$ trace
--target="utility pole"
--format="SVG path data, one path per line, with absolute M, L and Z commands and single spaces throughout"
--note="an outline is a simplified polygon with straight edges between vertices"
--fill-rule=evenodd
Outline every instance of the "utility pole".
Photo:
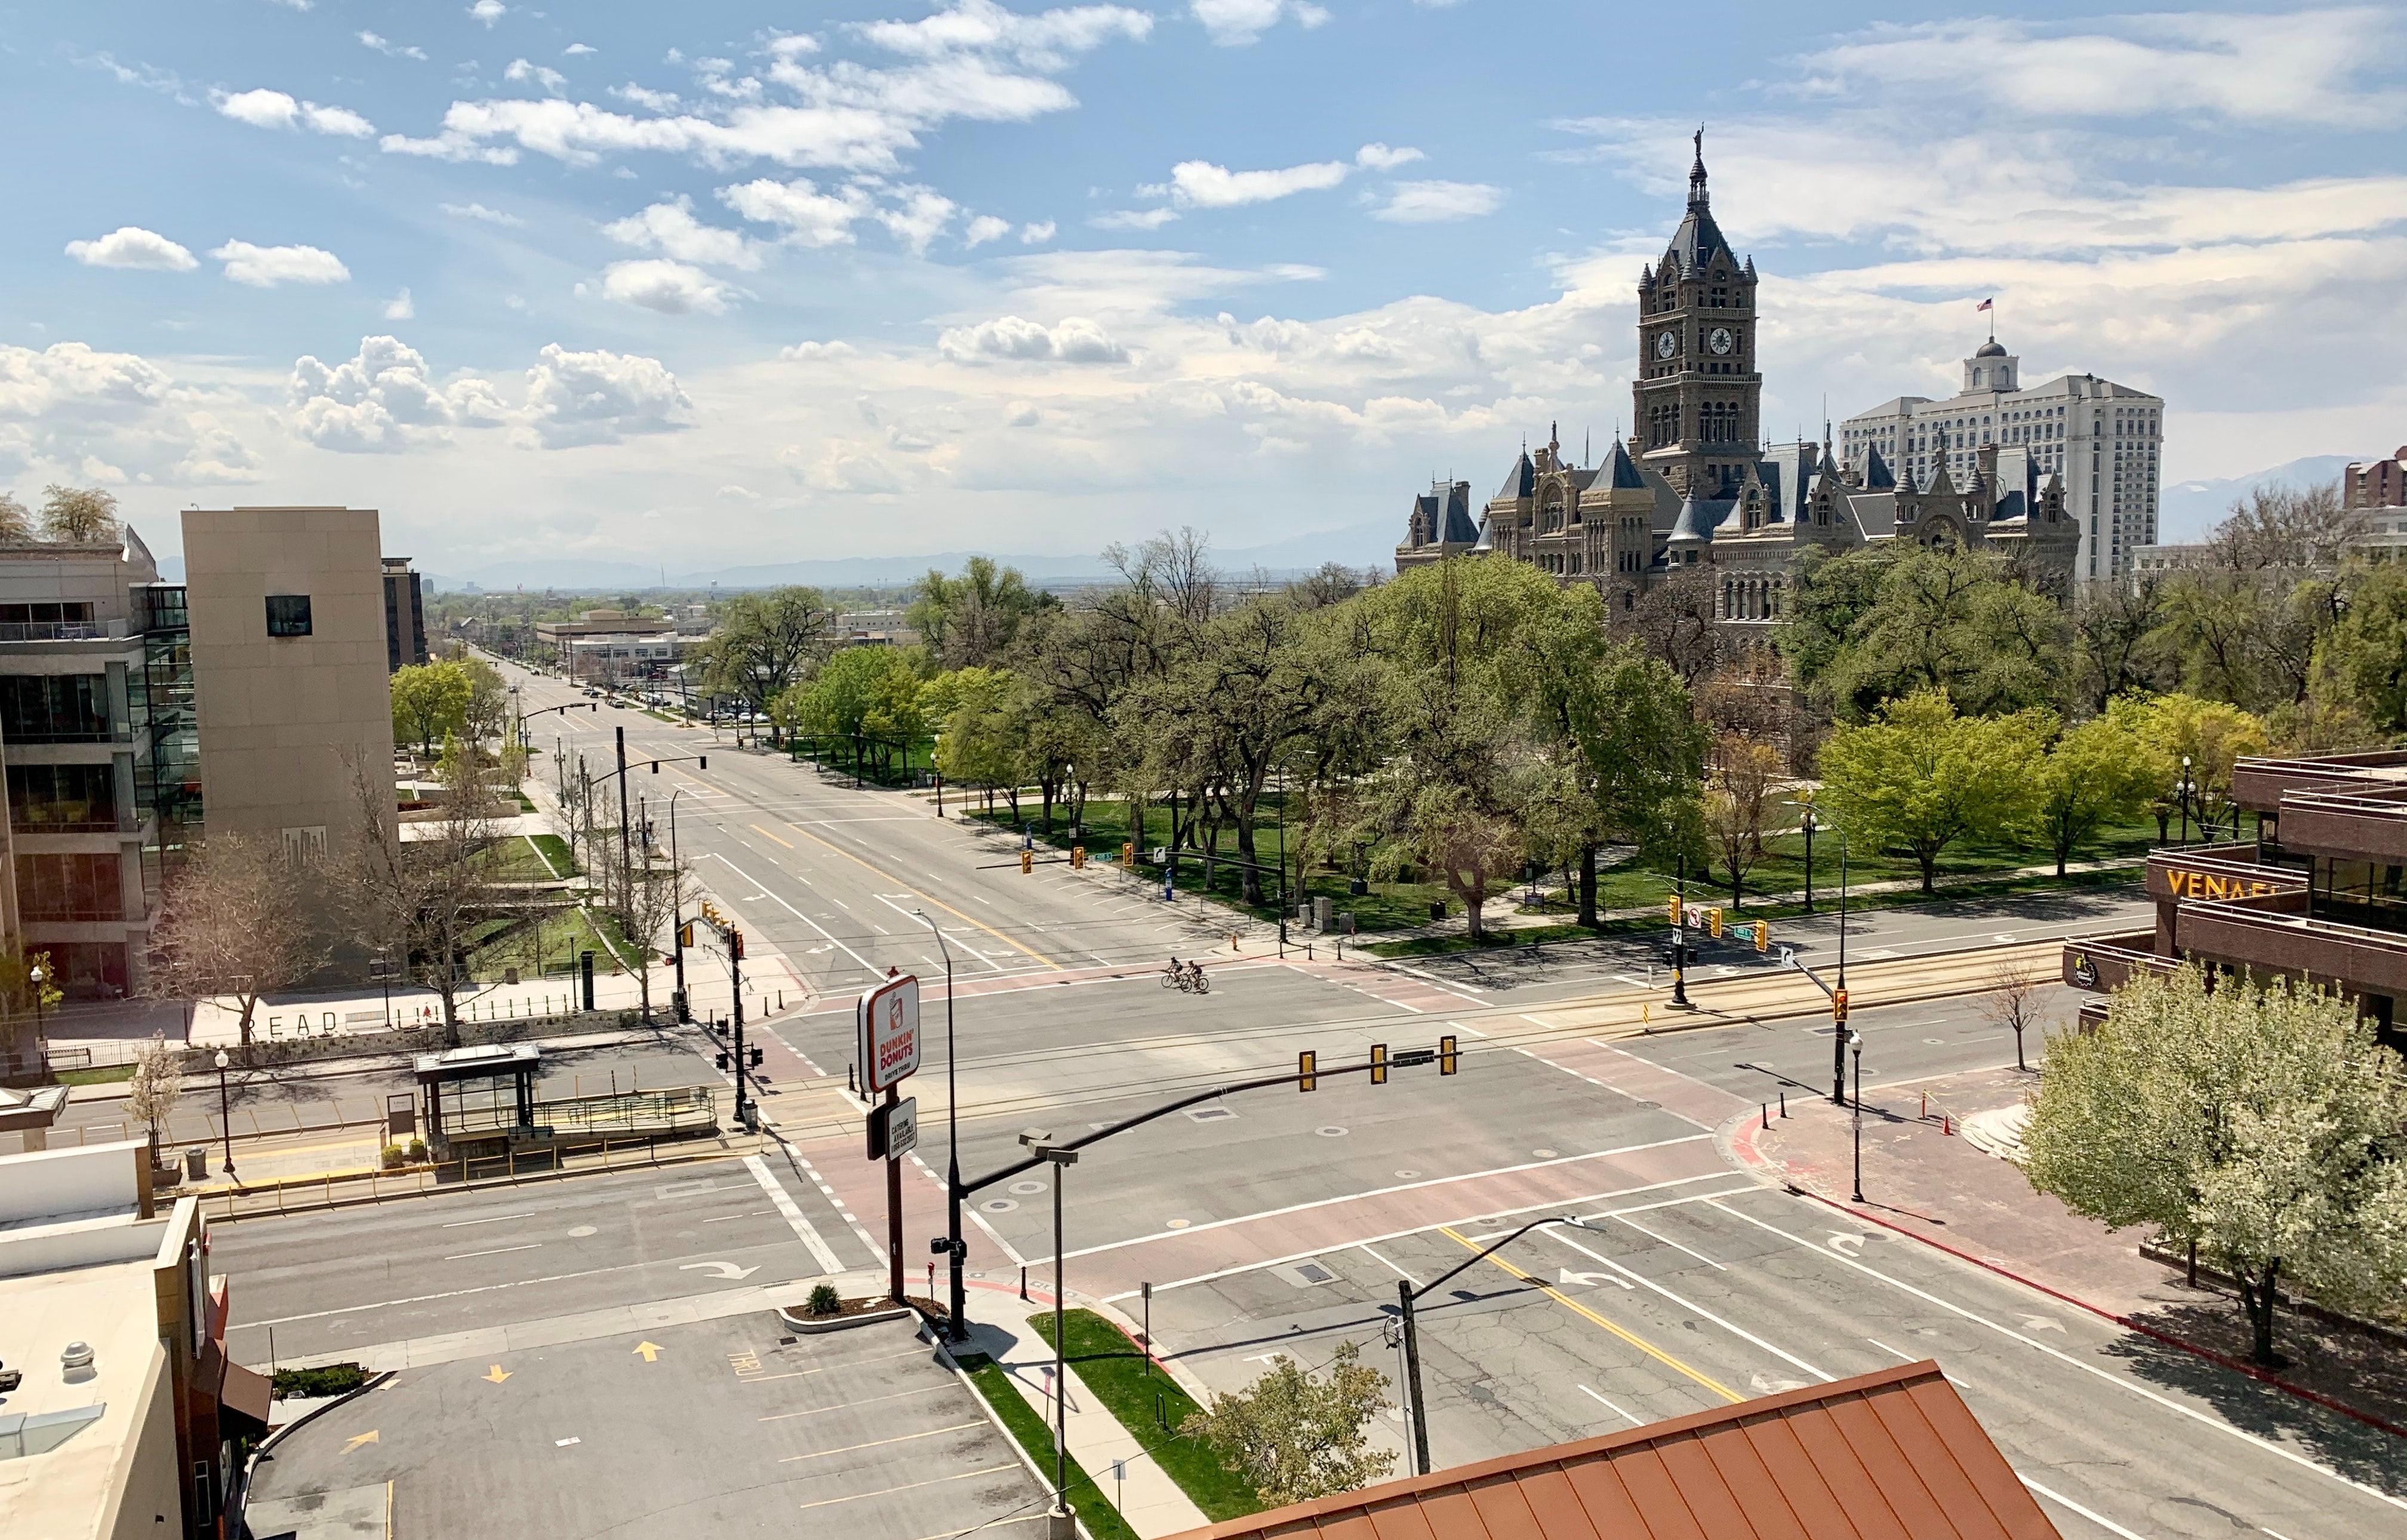
M 620 905 L 622 915 L 631 912 L 633 870 L 630 844 L 631 832 L 628 806 L 624 726 L 615 728 L 615 738 L 620 825 L 621 865 L 619 873 L 620 887 Z
M 682 912 L 682 872 L 679 863 L 676 817 L 677 800 L 682 793 L 682 787 L 674 790 L 669 806 L 669 819 L 672 848 L 673 921 L 672 929 L 677 1017 L 680 1024 L 691 1020 L 686 983 L 684 955 L 685 948 Z

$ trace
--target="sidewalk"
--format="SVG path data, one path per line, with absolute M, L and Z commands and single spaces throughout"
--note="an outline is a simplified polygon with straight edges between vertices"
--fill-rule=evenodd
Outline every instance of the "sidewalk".
M 2072 1213 L 2057 1198 L 2034 1191 L 2017 1167 L 1961 1135 L 1966 1118 L 2015 1107 L 2039 1077 L 2008 1068 L 1869 1088 L 1864 1097 L 1862 1205 L 1852 1203 L 1854 1144 L 1850 1113 L 1812 1091 L 1790 1090 L 1786 1119 L 1774 1110 L 1767 1132 L 1758 1112 L 1744 1113 L 1728 1133 L 1736 1161 L 1792 1184 L 1866 1221 L 1930 1244 L 2130 1326 L 2139 1333 L 2126 1355 L 2142 1375 L 2223 1399 L 2236 1388 L 2249 1388 L 2257 1419 L 2266 1415 L 2248 1382 L 2191 1354 L 2200 1352 L 2244 1364 L 2251 1348 L 2245 1318 L 2231 1291 L 2206 1280 L 2189 1289 L 2181 1271 L 2142 1257 L 2140 1231 L 2115 1232 Z M 2407 1428 L 2407 1355 L 2371 1332 L 2314 1317 L 2284 1300 L 2275 1346 L 2289 1361 L 2272 1378 L 2398 1428 Z
M 1117 1505 L 1123 1519 L 1146 1540 L 1204 1527 L 1209 1522 L 1179 1486 L 1144 1450 L 1137 1438 L 1085 1386 L 1074 1368 L 1066 1371 L 1067 1449 L 1094 1481 L 1102 1497 Z M 1051 1307 L 1051 1296 L 1033 1288 L 1026 1302 L 1008 1285 L 974 1280 L 966 1292 L 972 1348 L 991 1357 L 1050 1429 L 1055 1421 L 1050 1390 L 1053 1351 L 1027 1323 L 1030 1317 Z M 1116 1484 L 1111 1474 L 1115 1460 L 1123 1463 L 1124 1477 Z

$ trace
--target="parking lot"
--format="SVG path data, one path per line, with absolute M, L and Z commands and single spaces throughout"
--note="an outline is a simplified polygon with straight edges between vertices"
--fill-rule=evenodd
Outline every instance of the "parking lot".
M 1038 1533 L 1045 1491 L 988 1418 L 974 1390 L 951 1375 L 908 1319 L 797 1338 L 770 1312 L 598 1338 L 518 1354 L 410 1370 L 292 1433 L 257 1467 L 250 1509 L 254 1534 L 306 1540 L 360 1533 L 467 1540 L 572 1535 L 838 1533 L 860 1540 L 935 1540 L 983 1525 L 1000 1537 Z

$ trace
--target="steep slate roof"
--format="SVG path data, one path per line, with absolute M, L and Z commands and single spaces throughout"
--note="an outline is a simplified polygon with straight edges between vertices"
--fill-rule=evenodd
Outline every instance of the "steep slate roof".
M 1702 131 L 1697 138 L 1697 152 L 1689 175 L 1690 189 L 1686 212 L 1672 239 L 1667 253 L 1666 267 L 1675 261 L 1683 273 L 1701 269 L 1716 250 L 1730 254 L 1729 245 L 1711 214 L 1706 188 L 1706 172 L 1702 160 Z M 1733 268 L 1738 264 L 1734 254 L 1730 258 Z
M 1532 462 L 1525 449 L 1519 456 L 1516 464 L 1492 500 L 1506 500 L 1532 496 L 1534 492 L 1535 469 Z
M 1600 467 L 1600 480 L 1615 489 L 1644 489 L 1646 484 L 1638 466 L 1629 454 L 1623 442 L 1617 437 L 1603 465 Z
M 1175 1540 L 1865 1540 L 1909 1534 L 1918 1540 L 2060 1540 L 2058 1533 L 1932 1361 L 1925 1361 L 1620 1432 L 1368 1488 L 1190 1532 Z

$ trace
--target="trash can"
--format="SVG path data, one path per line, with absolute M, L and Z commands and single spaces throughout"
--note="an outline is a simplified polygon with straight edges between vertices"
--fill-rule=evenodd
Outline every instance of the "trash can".
M 187 1180 L 199 1181 L 207 1176 L 207 1152 L 204 1147 L 190 1147 L 184 1153 L 184 1162 Z
M 1429 906 L 1429 918 L 1433 922 L 1444 920 L 1446 917 L 1446 905 L 1442 901 L 1432 901 Z

